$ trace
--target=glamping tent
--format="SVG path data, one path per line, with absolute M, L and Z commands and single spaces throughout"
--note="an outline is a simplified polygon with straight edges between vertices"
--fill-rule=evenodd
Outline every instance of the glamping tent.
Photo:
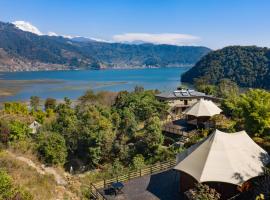
M 205 183 L 214 188 L 224 196 L 228 197 L 234 195 L 237 191 L 237 186 L 241 186 L 248 180 L 261 175 L 263 171 L 263 167 L 270 162 L 270 156 L 250 138 L 245 131 L 234 133 L 226 133 L 216 130 L 215 132 L 202 141 L 192 146 L 177 157 L 177 164 L 174 169 L 180 171 L 180 190 L 183 192 L 193 187 L 196 182 Z
M 219 107 L 215 105 L 212 101 L 208 100 L 201 99 L 201 100 L 194 104 L 183 113 L 187 116 L 187 122 L 190 124 L 197 125 L 205 123 L 207 121 L 213 116 L 221 113 L 222 111 Z

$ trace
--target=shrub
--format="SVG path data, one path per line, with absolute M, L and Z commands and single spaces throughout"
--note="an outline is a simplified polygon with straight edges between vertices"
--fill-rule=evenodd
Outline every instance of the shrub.
M 145 165 L 145 163 L 143 155 L 139 154 L 135 156 L 132 161 L 132 167 L 135 169 L 140 169 L 144 167 Z
M 64 138 L 60 134 L 52 132 L 44 132 L 40 134 L 38 138 L 38 151 L 41 158 L 48 164 L 54 164 L 58 165 L 58 164 L 62 165 L 65 163 L 67 155 L 67 150 Z
M 199 183 L 198 183 L 194 189 L 190 189 L 188 192 L 188 196 L 190 200 L 219 200 L 221 196 L 220 195 L 216 190 L 211 188 L 207 185 L 206 185 Z

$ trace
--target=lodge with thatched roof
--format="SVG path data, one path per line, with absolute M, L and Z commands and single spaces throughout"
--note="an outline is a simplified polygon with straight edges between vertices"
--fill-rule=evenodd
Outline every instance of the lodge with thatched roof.
M 270 162 L 270 158 L 268 154 L 249 137 L 245 131 L 233 133 L 225 133 L 215 129 L 215 132 L 202 141 L 192 146 L 182 153 L 177 156 L 177 164 L 174 169 L 180 172 L 180 190 L 184 192 L 194 187 L 195 183 L 204 183 L 215 189 L 221 194 L 223 199 L 230 197 L 238 193 L 239 187 L 241 187 L 250 180 L 261 175 L 263 171 L 264 166 Z

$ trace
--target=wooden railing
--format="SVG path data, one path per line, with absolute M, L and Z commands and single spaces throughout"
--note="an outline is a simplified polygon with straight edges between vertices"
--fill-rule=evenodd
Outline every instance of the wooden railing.
M 94 198 L 98 200 L 106 200 L 106 199 L 99 191 L 99 189 L 105 188 L 109 185 L 114 182 L 125 182 L 135 178 L 144 176 L 163 171 L 171 168 L 175 166 L 176 165 L 176 161 L 175 159 L 167 161 L 158 163 L 148 166 L 141 169 L 137 170 L 130 171 L 126 174 L 109 179 L 104 179 L 101 181 L 96 182 L 91 184 L 91 193 Z
M 100 193 L 100 191 L 96 188 L 94 184 L 91 183 L 91 197 L 96 200 L 107 200 L 104 196 L 104 195 Z

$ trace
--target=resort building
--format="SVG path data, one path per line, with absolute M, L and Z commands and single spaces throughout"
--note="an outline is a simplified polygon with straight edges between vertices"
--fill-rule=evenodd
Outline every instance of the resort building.
M 204 93 L 189 89 L 180 89 L 172 92 L 164 93 L 157 94 L 156 97 L 159 101 L 167 102 L 170 107 L 170 114 L 173 115 L 181 115 L 184 110 L 185 110 L 192 105 L 202 99 L 211 98 Z

